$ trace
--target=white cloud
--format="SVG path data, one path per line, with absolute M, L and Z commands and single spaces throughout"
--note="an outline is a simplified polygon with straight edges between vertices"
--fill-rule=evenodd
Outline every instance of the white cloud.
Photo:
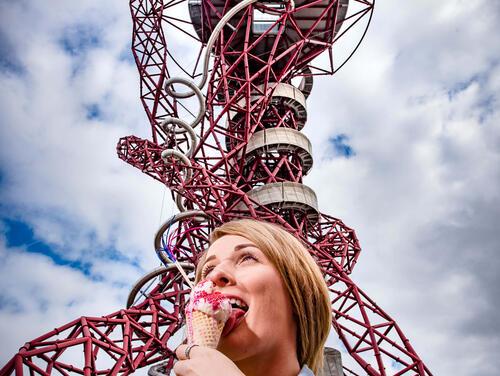
M 107 313 L 111 313 L 123 307 L 128 291 L 126 287 L 113 287 L 110 283 L 97 282 L 90 280 L 79 271 L 65 266 L 56 265 L 47 256 L 25 252 L 22 248 L 14 248 L 6 247 L 3 238 L 0 245 L 0 275 L 2 275 L 2 290 L 1 294 L 2 308 L 0 312 L 0 336 L 2 340 L 2 351 L 0 355 L 0 361 L 3 365 L 25 342 L 83 315 L 88 316 L 100 316 Z
M 433 3 L 405 4 L 405 10 L 393 2 L 379 3 L 373 26 L 365 45 L 348 65 L 334 78 L 315 83 L 318 92 L 311 95 L 312 120 L 307 126 L 316 150 L 316 164 L 306 182 L 315 188 L 323 211 L 341 218 L 357 231 L 363 250 L 352 278 L 397 321 L 420 355 L 435 374 L 467 375 L 472 373 L 494 375 L 499 366 L 494 352 L 499 342 L 498 327 L 491 316 L 496 309 L 498 257 L 494 254 L 500 243 L 497 231 L 492 228 L 498 214 L 500 174 L 498 84 L 497 50 L 491 46 L 500 40 L 492 31 L 499 13 L 485 12 L 481 2 Z M 349 159 L 333 159 L 325 152 L 328 136 L 346 133 L 357 156 Z M 463 354 L 464 362 L 457 366 L 457 354 Z M 480 322 L 484 322 L 490 331 L 483 331 Z M 383 10 L 396 12 L 391 17 Z

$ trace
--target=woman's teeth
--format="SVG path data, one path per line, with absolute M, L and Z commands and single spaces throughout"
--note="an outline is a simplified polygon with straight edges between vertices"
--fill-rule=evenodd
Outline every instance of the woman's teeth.
M 246 304 L 242 301 L 238 299 L 232 298 L 229 299 L 229 300 L 233 308 L 239 308 L 243 310 L 247 310 L 248 308 Z

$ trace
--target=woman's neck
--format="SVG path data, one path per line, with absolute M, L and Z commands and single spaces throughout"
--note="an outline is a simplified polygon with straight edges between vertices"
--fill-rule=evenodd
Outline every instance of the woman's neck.
M 239 369 L 247 376 L 259 376 L 263 375 L 270 376 L 297 376 L 300 371 L 300 365 L 297 359 L 296 352 L 292 352 L 288 351 L 280 353 L 273 351 L 271 355 L 264 354 L 242 360 L 242 361 L 236 363 Z

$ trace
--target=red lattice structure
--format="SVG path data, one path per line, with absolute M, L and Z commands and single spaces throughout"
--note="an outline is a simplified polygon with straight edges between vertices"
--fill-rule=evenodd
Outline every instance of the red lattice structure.
M 173 253 L 191 274 L 200 254 L 207 247 L 209 231 L 222 223 L 236 218 L 251 217 L 281 224 L 306 243 L 325 276 L 332 298 L 333 327 L 348 352 L 363 373 L 370 375 L 431 375 L 395 321 L 350 279 L 350 275 L 361 251 L 355 232 L 338 219 L 319 211 L 315 192 L 302 182 L 313 165 L 312 144 L 301 131 L 307 121 L 307 98 L 312 90 L 314 76 L 332 75 L 351 57 L 366 32 L 373 10 L 374 0 L 309 0 L 269 1 L 243 0 L 130 0 L 133 23 L 133 52 L 140 76 L 141 98 L 151 126 L 151 140 L 128 136 L 118 140 L 117 151 L 120 158 L 168 187 L 180 211 L 160 228 L 155 239 L 155 251 L 161 250 L 161 239 L 167 232 L 173 241 Z M 82 317 L 25 344 L 0 373 L 21 375 L 25 372 L 44 375 L 77 373 L 85 375 L 126 375 L 140 368 L 163 361 L 166 370 L 174 363 L 173 351 L 182 336 L 183 319 L 182 314 L 189 290 L 172 265 L 154 270 L 139 281 L 130 294 L 127 308 L 103 317 Z M 179 58 L 193 51 L 199 47 L 192 65 Z M 361 372 L 343 368 L 346 375 Z M 344 39 L 351 48 L 338 47 Z M 176 59 L 174 49 L 181 51 Z

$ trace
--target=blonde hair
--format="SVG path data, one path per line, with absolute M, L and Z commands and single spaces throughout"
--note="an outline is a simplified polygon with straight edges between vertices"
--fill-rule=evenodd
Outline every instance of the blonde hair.
M 274 224 L 248 219 L 243 219 L 225 223 L 211 233 L 210 244 L 227 235 L 238 235 L 246 238 L 256 245 L 267 257 L 279 273 L 289 294 L 297 327 L 297 358 L 301 366 L 307 364 L 315 374 L 321 374 L 323 366 L 323 348 L 331 326 L 331 310 L 328 289 L 320 269 L 308 251 L 300 241 L 281 227 Z M 201 272 L 206 256 L 206 251 L 200 258 L 196 274 L 196 281 L 201 280 Z

